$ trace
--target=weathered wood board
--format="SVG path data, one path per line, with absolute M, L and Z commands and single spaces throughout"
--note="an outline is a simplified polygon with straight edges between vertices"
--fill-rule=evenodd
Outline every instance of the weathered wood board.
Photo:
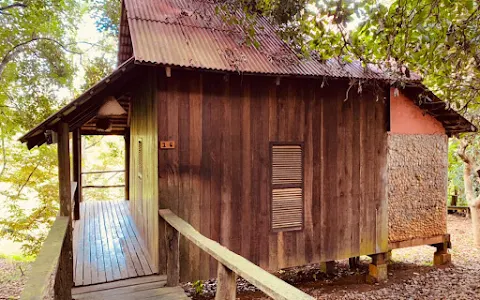
M 163 68 L 158 68 L 155 99 L 158 121 L 158 141 L 174 141 L 175 149 L 158 149 L 158 165 L 159 207 L 170 209 L 202 233 L 265 269 L 270 270 L 387 251 L 386 146 L 387 92 L 377 89 L 378 95 L 367 86 L 363 86 L 363 94 L 358 94 L 353 87 L 346 98 L 348 81 L 329 80 L 323 89 L 321 80 L 283 78 L 278 86 L 274 77 L 245 76 L 176 70 L 168 79 Z M 296 231 L 275 232 L 271 230 L 270 152 L 269 145 L 273 142 L 301 142 L 304 146 L 304 225 L 302 230 Z M 216 262 L 181 238 L 180 247 L 180 271 L 182 280 L 209 278 L 216 275 Z M 160 270 L 164 271 L 166 259 L 164 244 L 160 244 Z M 163 223 L 160 227 L 160 241 L 164 238 Z
M 145 69 L 144 77 L 143 75 L 140 80 L 134 82 L 132 86 L 134 86 L 131 104 L 130 141 L 130 170 L 129 174 L 130 182 L 129 190 L 130 194 L 130 208 L 132 216 L 147 248 L 151 260 L 154 267 L 154 273 L 157 273 L 159 264 L 158 255 L 158 243 L 159 231 L 158 206 L 158 163 L 157 165 L 158 134 L 156 90 L 155 86 L 157 85 L 155 69 Z M 139 160 L 139 152 L 143 156 Z

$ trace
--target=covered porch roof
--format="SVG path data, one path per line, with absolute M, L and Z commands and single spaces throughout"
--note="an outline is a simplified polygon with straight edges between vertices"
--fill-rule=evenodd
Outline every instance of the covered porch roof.
M 129 126 L 130 96 L 125 84 L 133 77 L 133 71 L 135 67 L 134 58 L 132 57 L 120 65 L 109 75 L 100 81 L 71 102 L 53 114 L 20 138 L 21 142 L 26 143 L 29 149 L 43 144 L 47 141 L 46 130 L 55 130 L 55 126 L 61 121 L 67 123 L 69 127 L 69 131 L 73 131 L 80 128 L 80 134 L 93 135 L 99 134 L 106 135 L 123 135 Z M 118 102 L 127 113 L 126 115 L 116 116 L 109 117 L 111 124 L 110 130 L 101 132 L 96 129 L 97 115 L 98 111 L 108 96 L 114 96 Z

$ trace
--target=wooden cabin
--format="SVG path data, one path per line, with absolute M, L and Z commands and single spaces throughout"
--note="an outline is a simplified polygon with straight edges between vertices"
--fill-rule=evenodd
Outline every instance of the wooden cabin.
M 73 180 L 78 182 L 78 138 L 86 134 L 124 134 L 128 147 L 127 168 L 129 175 L 127 195 L 129 211 L 151 266 L 152 273 L 172 274 L 183 282 L 216 277 L 218 257 L 198 245 L 204 245 L 181 231 L 172 218 L 182 219 L 202 236 L 215 241 L 266 271 L 368 255 L 372 256 L 371 275 L 379 280 L 387 278 L 385 256 L 391 249 L 424 244 L 437 246 L 435 263 L 447 263 L 449 239 L 446 229 L 446 201 L 448 136 L 477 129 L 423 86 L 418 76 L 400 78 L 372 65 L 365 68 L 358 62 L 342 63 L 336 59 L 322 62 L 313 57 L 300 59 L 277 35 L 266 19 L 260 17 L 255 27 L 260 47 L 246 46 L 241 26 L 225 24 L 210 2 L 170 0 L 123 0 L 117 69 L 82 95 L 21 138 L 30 148 L 47 143 L 51 132 L 59 132 L 59 143 L 61 199 L 69 198 L 68 147 L 64 143 L 70 131 L 74 138 Z M 119 115 L 98 114 L 113 96 L 127 113 Z M 75 193 L 74 209 L 81 206 L 81 187 Z M 182 233 L 176 253 L 176 236 L 172 235 L 171 226 Z M 76 218 L 83 219 L 77 208 Z M 399 78 L 405 85 L 395 85 Z

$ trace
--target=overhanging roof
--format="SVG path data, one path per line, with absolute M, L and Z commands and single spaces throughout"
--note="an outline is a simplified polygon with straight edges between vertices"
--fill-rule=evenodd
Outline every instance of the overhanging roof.
M 132 57 L 119 66 L 109 75 L 93 86 L 74 100 L 66 105 L 58 111 L 50 116 L 44 121 L 32 129 L 20 138 L 20 142 L 26 142 L 29 149 L 41 145 L 46 142 L 45 131 L 54 128 L 57 124 L 61 120 L 69 124 L 69 130 L 72 131 L 78 128 L 95 118 L 96 112 L 103 103 L 104 96 L 118 93 L 118 89 L 113 89 L 121 82 L 126 80 L 124 75 L 132 70 L 135 66 L 134 58 Z
M 338 60 L 320 61 L 312 57 L 307 59 L 298 57 L 287 44 L 283 42 L 265 18 L 260 17 L 255 27 L 260 44 L 260 48 L 245 45 L 242 41 L 242 29 L 237 25 L 228 25 L 217 15 L 213 4 L 206 1 L 168 0 L 125 0 L 121 20 L 118 58 L 121 65 L 105 78 L 20 138 L 21 142 L 26 142 L 29 149 L 46 142 L 45 131 L 54 128 L 60 120 L 68 123 L 70 131 L 83 127 L 85 135 L 95 133 L 95 115 L 105 96 L 119 93 L 121 83 L 128 80 L 126 74 L 138 64 L 161 65 L 185 68 L 257 75 L 292 76 L 301 77 L 323 77 L 368 80 L 379 80 L 390 83 L 399 79 L 399 74 L 389 73 L 374 65 L 368 65 L 365 69 L 360 62 L 342 63 Z M 408 78 L 401 78 L 407 85 L 403 92 L 426 112 L 441 122 L 449 135 L 464 132 L 477 131 L 473 125 L 422 85 L 420 76 L 413 74 Z M 120 133 L 125 127 L 126 120 L 112 120 Z M 121 97 L 118 102 L 128 110 L 128 101 Z
M 426 88 L 422 83 L 408 83 L 402 90 L 403 93 L 424 111 L 439 121 L 443 126 L 449 136 L 461 133 L 470 132 L 476 132 L 477 128 L 471 122 L 466 119 L 438 97 L 431 91 Z

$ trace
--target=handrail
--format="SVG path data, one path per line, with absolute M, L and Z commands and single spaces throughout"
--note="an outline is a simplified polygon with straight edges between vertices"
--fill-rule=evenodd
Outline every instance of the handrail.
M 54 283 L 61 253 L 68 226 L 69 226 L 69 217 L 63 216 L 57 216 L 57 217 L 42 247 L 40 252 L 32 266 L 27 283 L 21 295 L 21 299 L 44 299 L 45 296 L 53 294 Z
M 120 188 L 125 187 L 124 183 L 123 185 L 88 185 L 82 186 L 83 189 L 94 188 Z
M 107 170 L 103 171 L 85 171 L 81 173 L 82 175 L 87 174 L 97 174 L 114 173 L 123 173 L 127 171 L 125 170 Z
M 313 300 L 314 298 L 294 287 L 263 269 L 241 256 L 231 251 L 217 242 L 205 237 L 196 230 L 188 223 L 176 215 L 169 209 L 161 209 L 158 214 L 166 221 L 166 226 L 172 226 L 166 228 L 168 249 L 167 253 L 170 257 L 167 258 L 167 283 L 171 274 L 178 277 L 174 280 L 178 281 L 179 266 L 178 261 L 179 257 L 178 248 L 178 237 L 172 236 L 172 228 L 189 240 L 214 258 L 219 262 L 219 269 L 216 299 L 235 299 L 235 277 L 228 274 L 233 272 L 240 276 L 274 299 L 287 300 Z M 223 289 L 222 296 L 219 296 L 219 289 Z

